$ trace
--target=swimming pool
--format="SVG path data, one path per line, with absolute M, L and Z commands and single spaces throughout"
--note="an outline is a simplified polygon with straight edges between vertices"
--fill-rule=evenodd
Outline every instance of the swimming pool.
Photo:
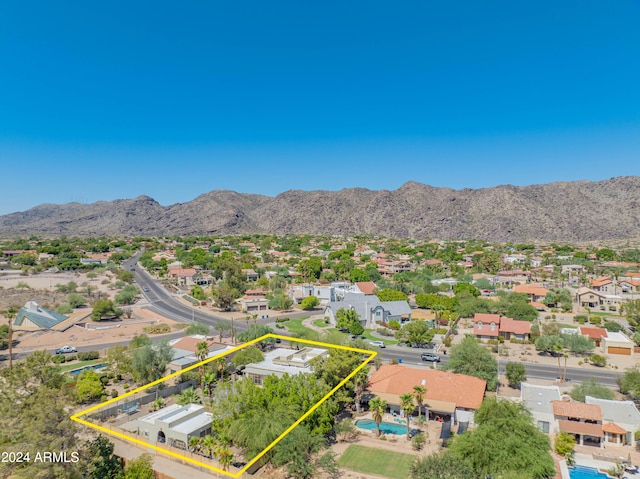
M 385 422 L 381 422 L 380 427 L 381 433 L 388 434 L 395 434 L 397 435 L 406 434 L 406 425 L 402 425 L 394 423 Z M 371 431 L 377 429 L 376 421 L 369 419 L 361 419 L 354 422 L 357 427 Z
M 594 468 L 582 466 L 568 467 L 570 478 L 573 479 L 610 479 L 609 476 L 598 471 Z
M 97 365 L 92 365 L 83 367 L 78 369 L 71 370 L 69 373 L 70 375 L 74 376 L 78 375 L 87 370 L 92 370 L 96 371 L 104 368 L 108 365 L 104 364 L 95 364 Z

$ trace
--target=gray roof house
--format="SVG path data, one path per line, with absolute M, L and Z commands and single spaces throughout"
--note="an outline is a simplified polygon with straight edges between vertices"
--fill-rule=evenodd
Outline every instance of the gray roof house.
M 606 429 L 611 428 L 610 424 L 614 424 L 625 430 L 625 432 L 619 431 L 619 433 L 627 436 L 625 443 L 632 444 L 632 434 L 640 428 L 640 414 L 633 401 L 620 401 L 603 399 L 585 396 L 585 404 L 599 405 L 601 409 L 604 426 L 603 427 L 606 436 L 612 433 Z
M 357 313 L 360 319 L 362 326 L 368 328 L 377 328 L 376 323 L 381 322 L 388 323 L 393 320 L 397 321 L 402 324 L 409 321 L 411 318 L 412 311 L 407 301 L 380 301 L 376 295 L 366 295 L 359 293 L 347 293 L 342 301 L 338 301 L 330 302 L 325 309 L 325 316 L 331 324 L 336 324 L 337 320 L 336 315 L 337 311 L 342 308 L 347 309 L 354 309 Z
M 206 411 L 203 405 L 189 404 L 182 406 L 175 404 L 166 407 L 142 417 L 137 420 L 139 434 L 145 438 L 152 444 L 160 443 L 186 450 L 191 437 L 202 437 L 211 433 L 212 413 Z
M 521 401 L 531 413 L 535 423 L 539 430 L 545 433 L 553 432 L 555 429 L 555 421 L 552 404 L 552 401 L 561 401 L 561 395 L 558 386 L 542 386 L 534 385 L 523 382 L 521 385 Z
M 28 301 L 24 307 L 20 308 L 13 323 L 13 327 L 17 329 L 27 329 L 31 330 L 38 329 L 50 329 L 67 319 L 68 317 L 62 314 L 42 308 L 34 301 Z

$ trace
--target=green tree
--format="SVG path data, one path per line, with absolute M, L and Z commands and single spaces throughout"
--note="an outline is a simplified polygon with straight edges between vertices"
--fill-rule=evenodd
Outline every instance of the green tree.
M 510 386 L 514 387 L 519 388 L 521 383 L 527 380 L 526 369 L 523 363 L 515 362 L 508 362 L 506 365 L 506 377 L 508 381 Z
M 472 335 L 467 335 L 460 343 L 451 347 L 449 351 L 449 359 L 442 368 L 457 373 L 477 377 L 487 381 L 487 388 L 494 391 L 497 385 L 498 373 L 498 367 L 497 362 L 486 348 L 479 344 Z
M 385 288 L 386 289 L 381 289 L 376 292 L 376 295 L 380 301 L 400 301 L 408 299 L 407 295 L 401 291 L 393 289 Z
M 189 336 L 193 335 L 197 335 L 208 336 L 210 333 L 210 329 L 207 325 L 195 322 L 190 324 L 185 330 L 185 335 Z
M 104 390 L 104 386 L 100 380 L 100 376 L 93 370 L 86 370 L 79 375 L 76 385 L 76 398 L 78 402 L 82 403 L 91 401 L 100 398 Z
M 636 399 L 640 398 L 640 364 L 636 364 L 630 368 L 625 371 L 622 377 L 619 381 L 620 392 L 631 397 L 631 398 Z
M 353 309 L 349 309 L 341 308 L 336 312 L 337 328 L 344 328 L 349 329 L 353 322 L 359 322 L 360 319 L 358 313 Z
M 69 294 L 68 294 L 66 299 L 68 304 L 73 308 L 77 308 L 85 304 L 86 304 L 86 299 L 81 295 L 77 293 L 71 293 Z
M 363 269 L 357 268 L 355 268 L 350 271 L 349 278 L 349 279 L 352 283 L 361 282 L 366 282 L 370 280 L 367 271 Z
M 416 458 L 411 466 L 410 475 L 410 479 L 480 479 L 480 477 L 473 469 L 469 463 L 465 460 L 455 456 L 449 452 L 440 452 L 421 457 Z
M 140 383 L 149 383 L 161 378 L 164 375 L 167 364 L 173 359 L 174 351 L 166 340 L 155 345 L 149 346 L 143 346 L 132 351 L 132 373 L 134 380 Z
M 555 475 L 554 461 L 549 453 L 550 445 L 549 438 L 534 425 L 530 414 L 523 405 L 506 400 L 486 399 L 475 414 L 476 428 L 456 437 L 449 449 L 459 459 L 469 461 L 474 471 L 483 477 L 521 471 L 521 477 L 528 477 L 532 479 L 542 479 Z
M 505 314 L 509 317 L 518 320 L 533 321 L 538 318 L 538 312 L 530 303 L 523 301 L 513 301 L 508 307 Z
M 556 353 L 560 347 L 561 350 L 564 346 L 564 342 L 561 336 L 555 335 L 545 336 L 543 335 L 536 339 L 535 344 L 536 350 L 549 354 L 556 354 Z
M 356 373 L 353 379 L 354 388 L 355 396 L 355 404 L 357 413 L 360 414 L 362 396 L 366 390 L 369 385 L 369 379 L 368 377 L 369 369 L 370 368 L 366 367 Z
M 414 347 L 423 347 L 431 342 L 435 334 L 435 329 L 431 328 L 427 322 L 422 320 L 413 320 L 405 324 L 396 334 L 396 338 L 404 340 Z
M 586 353 L 592 351 L 595 347 L 595 343 L 588 337 L 577 334 L 571 334 L 569 335 L 562 335 L 563 342 L 566 348 L 573 353 L 577 354 L 581 354 Z
M 461 296 L 465 295 L 470 296 L 477 297 L 481 294 L 479 289 L 469 283 L 465 282 L 460 282 L 453 285 L 453 291 L 456 296 Z
M 554 448 L 556 453 L 562 456 L 566 457 L 570 455 L 573 451 L 576 444 L 576 440 L 574 435 L 566 432 L 561 432 L 555 437 Z
M 144 453 L 126 464 L 124 472 L 124 479 L 154 479 L 155 476 L 153 468 L 153 460 L 151 455 L 147 453 Z
M 236 368 L 247 365 L 247 364 L 260 362 L 264 359 L 264 355 L 262 351 L 257 347 L 253 346 L 249 346 L 238 351 L 233 357 L 231 361 L 232 365 L 236 367 Z
M 224 281 L 217 290 L 216 295 L 216 303 L 219 308 L 225 311 L 229 311 L 233 305 L 235 301 L 240 295 L 239 291 L 231 286 Z
M 87 442 L 86 446 L 87 456 L 88 456 L 87 477 L 91 479 L 121 479 L 123 472 L 123 467 L 121 459 L 113 455 L 114 449 L 114 444 L 103 435 L 99 434 L 93 441 Z
M 380 425 L 386 411 L 387 406 L 387 402 L 383 400 L 378 397 L 375 397 L 370 400 L 369 405 L 369 410 L 371 411 L 373 419 L 376 423 L 377 428 L 377 432 L 378 438 L 381 433 L 380 429 Z
M 301 302 L 301 306 L 303 310 L 312 310 L 316 308 L 319 304 L 319 299 L 315 296 L 306 296 Z
M 107 361 L 111 373 L 123 375 L 131 373 L 131 368 L 132 360 L 130 352 L 125 347 L 120 345 L 116 345 L 108 350 L 107 355 Z
M 361 335 L 364 331 L 364 327 L 359 323 L 361 322 L 351 322 L 349 328 L 349 332 L 353 335 Z
M 293 301 L 283 290 L 277 290 L 270 294 L 267 295 L 267 299 L 269 299 L 269 308 L 276 310 L 287 310 L 292 307 Z
M 111 300 L 105 299 L 99 299 L 94 305 L 93 311 L 91 316 L 94 321 L 99 321 L 107 317 L 120 317 L 123 313 L 121 309 L 117 308 Z
M 628 321 L 631 327 L 640 328 L 640 299 L 635 299 L 637 300 L 630 301 L 624 304 L 624 309 L 627 321 Z
M 146 335 L 142 333 L 140 334 L 134 335 L 129 344 L 130 349 L 134 349 L 139 348 L 145 346 L 150 346 L 152 343 L 151 339 Z

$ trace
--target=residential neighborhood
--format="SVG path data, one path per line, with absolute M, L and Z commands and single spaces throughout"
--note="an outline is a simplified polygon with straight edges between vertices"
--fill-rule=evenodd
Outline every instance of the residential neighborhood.
M 247 411 L 232 419 L 223 408 L 237 408 L 235 394 L 261 396 L 282 388 L 308 388 L 318 400 L 364 360 L 330 346 L 344 346 L 378 354 L 321 410 L 332 419 L 318 430 L 337 438 L 325 446 L 335 460 L 328 465 L 309 452 L 315 475 L 331 475 L 331 470 L 365 473 L 366 466 L 348 457 L 380 449 L 408 475 L 423 456 L 444 451 L 455 455 L 487 427 L 493 408 L 508 408 L 531 419 L 522 425 L 547 445 L 539 465 L 549 478 L 577 461 L 596 464 L 640 463 L 635 434 L 640 430 L 640 378 L 635 361 L 640 345 L 640 298 L 635 297 L 639 275 L 639 251 L 564 245 L 510 245 L 471 241 L 398 240 L 376 237 L 252 237 L 217 238 L 73 239 L 66 244 L 40 239 L 5 242 L 0 267 L 3 378 L 14 369 L 29 371 L 29 356 L 39 355 L 57 371 L 75 394 L 71 403 L 76 412 L 112 399 L 116 401 L 87 416 L 89 421 L 144 440 L 158 449 L 151 459 L 162 462 L 162 447 L 219 471 L 264 477 L 264 464 L 250 462 L 256 450 L 239 434 L 234 425 Z M 128 395 L 130 390 L 171 374 L 160 390 Z M 130 457 L 135 447 L 116 437 L 110 438 L 119 457 Z M 279 337 L 244 347 L 267 333 Z M 302 466 L 289 457 L 290 471 Z M 187 474 L 191 467 L 185 462 L 179 474 Z M 304 413 L 305 401 L 293 409 Z M 573 444 L 568 453 L 558 444 Z

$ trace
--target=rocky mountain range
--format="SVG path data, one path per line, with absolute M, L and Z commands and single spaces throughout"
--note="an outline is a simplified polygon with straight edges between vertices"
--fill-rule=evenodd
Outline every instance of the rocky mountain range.
M 163 206 L 149 197 L 86 204 L 72 203 L 61 205 L 43 204 L 26 211 L 0 216 L 0 236 L 43 235 L 91 236 L 140 235 L 145 236 L 266 233 L 279 234 L 297 233 L 320 234 L 370 234 L 394 237 L 457 239 L 485 239 L 491 241 L 565 241 L 578 242 L 640 237 L 640 177 L 619 177 L 603 181 L 560 182 L 520 187 L 507 185 L 481 189 L 454 190 L 410 182 L 393 191 L 356 188 L 333 191 L 310 191 L 290 190 L 273 197 L 222 190 L 216 190 L 202 195 L 189 202 Z

